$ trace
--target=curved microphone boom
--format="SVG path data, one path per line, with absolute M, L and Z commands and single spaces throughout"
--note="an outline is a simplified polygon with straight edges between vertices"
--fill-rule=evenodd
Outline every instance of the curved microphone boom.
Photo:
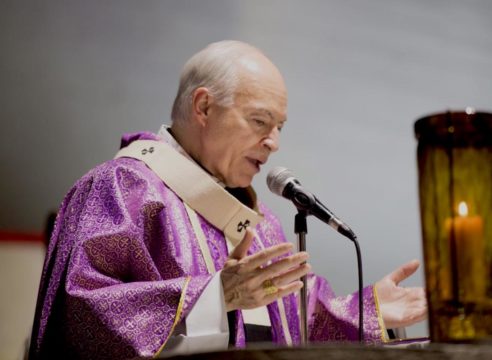
M 299 181 L 293 175 L 289 170 L 283 167 L 275 167 L 268 173 L 267 180 L 268 188 L 274 193 L 287 199 L 291 200 L 298 209 L 316 217 L 329 225 L 337 231 L 351 240 L 356 240 L 356 236 L 349 226 L 343 222 L 338 218 L 310 192 L 303 188 Z

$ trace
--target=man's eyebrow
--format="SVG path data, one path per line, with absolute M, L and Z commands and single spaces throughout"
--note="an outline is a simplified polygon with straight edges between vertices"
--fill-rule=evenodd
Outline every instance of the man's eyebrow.
M 273 121 L 274 117 L 272 113 L 268 110 L 264 109 L 256 109 L 252 111 L 252 115 L 259 113 L 268 115 Z
M 267 115 L 271 120 L 275 120 L 275 118 L 271 112 L 270 110 L 260 108 L 258 109 L 253 109 L 251 113 L 253 116 L 257 114 Z M 281 126 L 283 126 L 287 120 L 286 116 L 285 118 L 280 120 L 279 122 Z

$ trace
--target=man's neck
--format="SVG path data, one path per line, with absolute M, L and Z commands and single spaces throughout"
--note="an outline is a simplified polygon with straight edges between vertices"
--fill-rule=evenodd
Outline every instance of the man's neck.
M 170 127 L 163 125 L 158 133 L 165 138 L 176 150 L 195 162 L 198 165 L 212 177 L 217 183 L 223 187 L 227 186 L 216 177 L 207 170 L 201 163 L 198 156 L 194 156 L 195 152 L 192 143 L 198 143 L 195 141 L 191 141 L 187 142 L 186 139 L 195 137 L 190 136 L 191 132 L 184 136 L 183 135 L 187 129 L 183 131 L 183 129 L 174 124 Z
M 191 159 L 214 178 L 214 180 L 228 191 L 242 203 L 247 206 L 257 211 L 258 211 L 255 192 L 251 187 L 245 188 L 227 188 L 226 185 L 209 172 L 193 155 L 192 151 L 190 150 L 191 146 L 187 148 L 185 139 L 192 136 L 179 136 L 183 133 L 181 128 L 174 125 L 170 127 L 162 126 L 159 132 L 159 134 L 169 141 L 173 141 L 170 145 L 176 148 L 176 150 Z
M 189 126 L 183 125 L 177 125 L 176 122 L 173 122 L 172 126 L 167 128 L 167 130 L 171 135 L 174 139 L 188 155 L 190 157 L 198 164 L 203 167 L 203 166 L 198 155 L 199 152 L 197 148 L 198 143 L 200 143 L 195 140 L 198 139 L 198 134 L 195 134 L 196 131 Z

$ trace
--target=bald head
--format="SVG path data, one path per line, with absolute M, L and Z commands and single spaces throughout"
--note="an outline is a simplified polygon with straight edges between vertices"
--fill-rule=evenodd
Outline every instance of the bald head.
M 257 49 L 247 44 L 236 41 L 225 41 L 212 44 L 192 57 L 185 65 L 181 77 L 179 90 L 173 107 L 171 132 L 183 149 L 198 163 L 211 174 L 228 187 L 247 187 L 263 165 L 267 162 L 270 154 L 278 150 L 279 146 L 280 131 L 285 123 L 287 99 L 285 85 L 280 73 L 273 63 Z
M 174 102 L 171 117 L 174 123 L 188 121 L 191 112 L 193 93 L 199 87 L 206 87 L 217 103 L 222 106 L 229 106 L 233 105 L 237 89 L 245 82 L 254 84 L 271 80 L 284 85 L 282 77 L 275 65 L 258 49 L 244 42 L 227 40 L 213 43 L 191 57 L 182 70 L 178 92 Z

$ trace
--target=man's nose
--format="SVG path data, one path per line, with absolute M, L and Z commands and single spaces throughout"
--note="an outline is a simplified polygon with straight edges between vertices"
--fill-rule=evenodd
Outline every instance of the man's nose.
M 263 145 L 267 147 L 270 151 L 270 152 L 274 152 L 278 150 L 279 148 L 279 138 L 280 132 L 278 128 L 274 128 L 267 137 L 265 137 L 263 141 Z

